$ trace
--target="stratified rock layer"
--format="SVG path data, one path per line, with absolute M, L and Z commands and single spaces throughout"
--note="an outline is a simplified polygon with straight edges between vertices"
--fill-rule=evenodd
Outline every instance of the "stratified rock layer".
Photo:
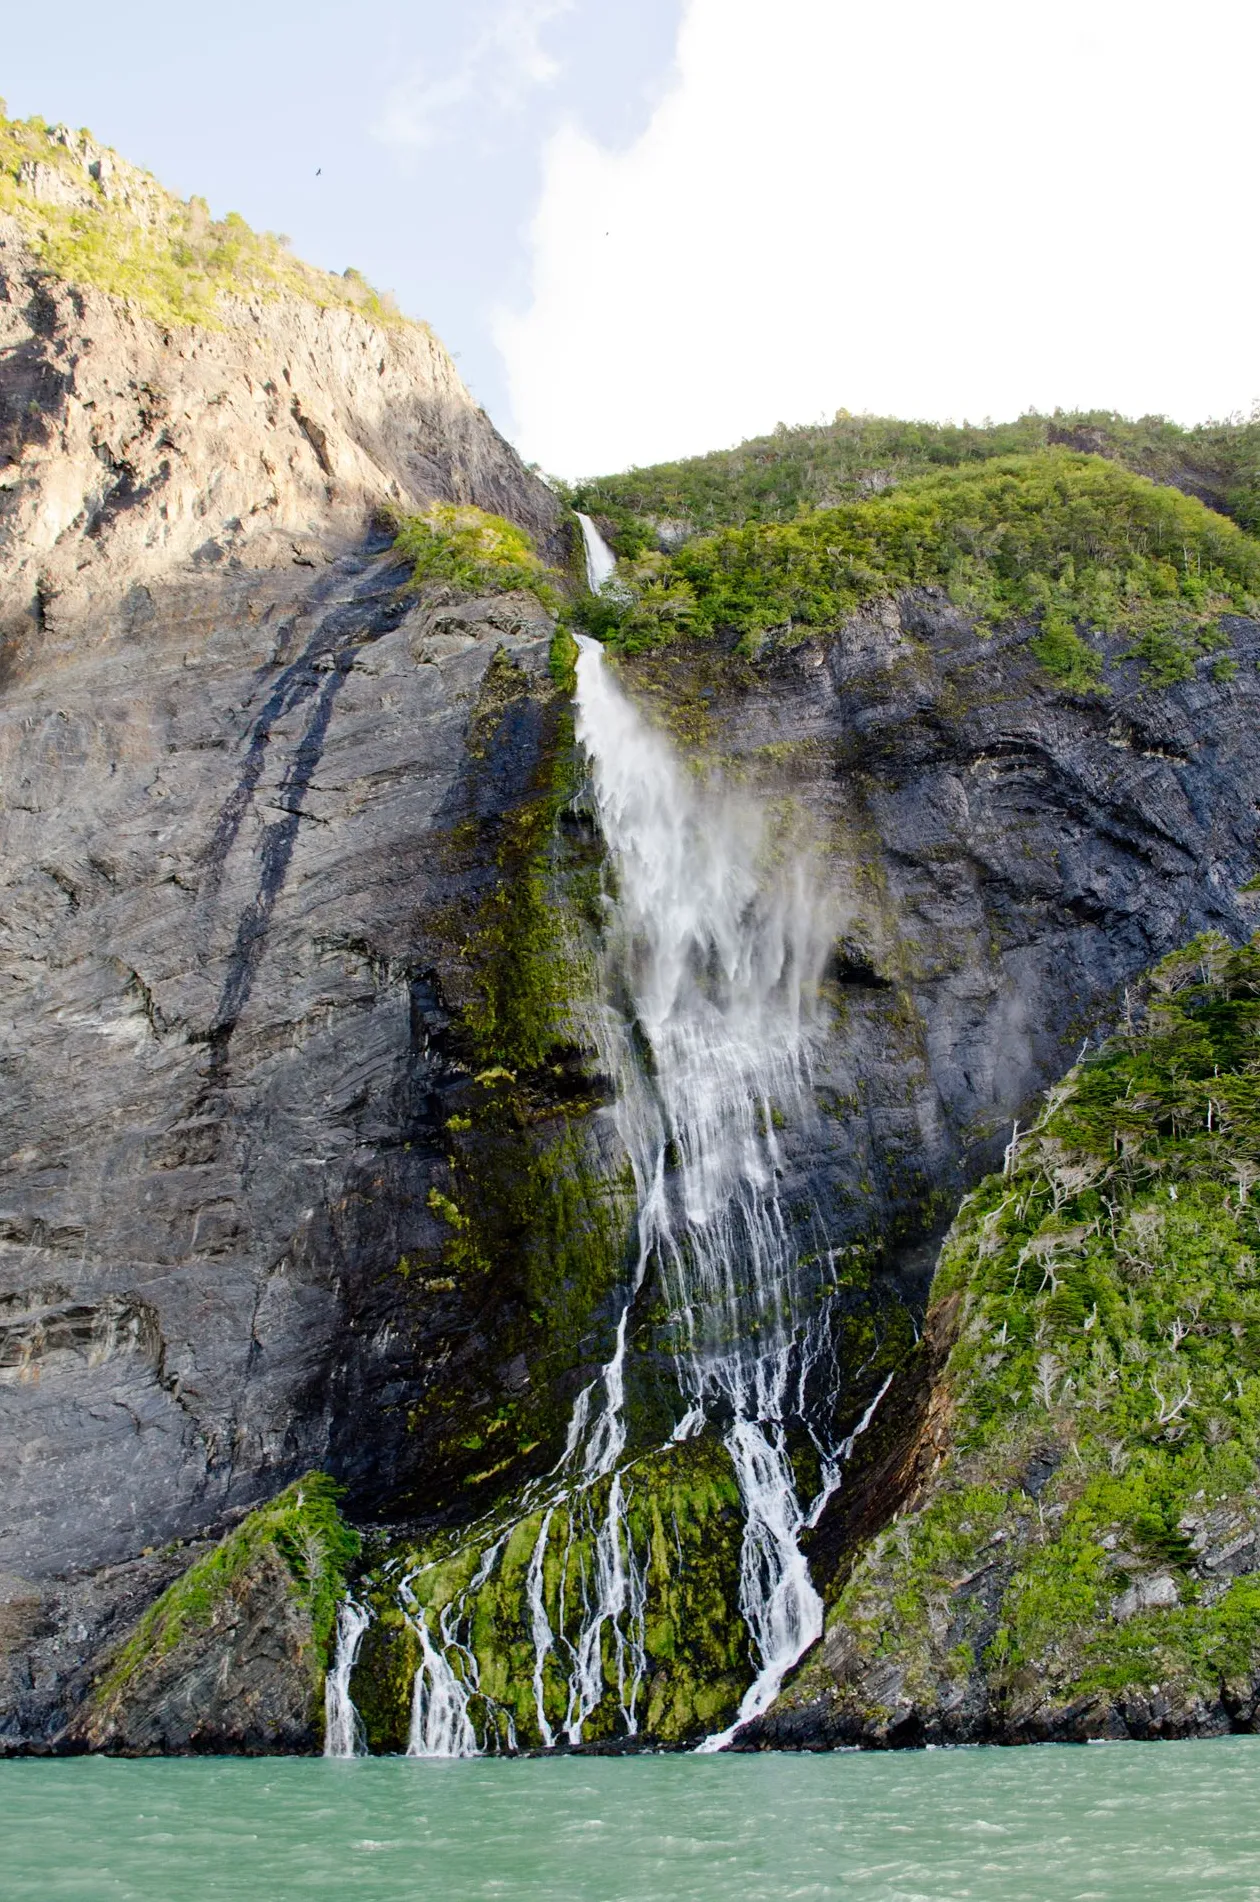
M 564 678 L 552 676 L 553 621 L 530 596 L 413 597 L 369 516 L 380 503 L 466 498 L 513 518 L 556 549 L 558 508 L 472 406 L 428 333 L 290 299 L 241 305 L 221 330 L 163 330 L 121 303 L 52 282 L 6 223 L 0 253 L 4 452 L 0 552 L 6 674 L 0 713 L 4 887 L 0 913 L 0 1463 L 0 1607 L 10 1747 L 63 1736 L 91 1669 L 182 1562 L 167 1542 L 205 1537 L 312 1466 L 346 1480 L 352 1512 L 412 1522 L 467 1519 L 555 1459 L 574 1392 L 607 1350 L 609 1301 L 625 1262 L 624 1169 L 580 1031 L 553 995 L 568 953 L 548 920 L 597 927 L 598 842 L 565 800 L 576 784 Z M 1050 689 L 1020 629 L 985 639 L 942 599 L 923 594 L 752 664 L 711 643 L 625 663 L 626 679 L 681 740 L 803 815 L 845 917 L 827 980 L 833 1027 L 816 1065 L 818 1119 L 784 1135 L 784 1203 L 805 1231 L 816 1219 L 882 1291 L 921 1304 L 935 1235 L 1031 1099 L 1122 1006 L 1125 984 L 1200 928 L 1245 936 L 1255 862 L 1259 629 L 1227 620 L 1239 671 L 1151 692 L 1113 649 L 1108 698 L 1073 699 Z M 650 1285 L 634 1317 L 631 1404 L 647 1442 L 660 1366 Z M 913 1368 L 890 1397 L 870 1447 L 897 1473 L 924 1381 Z M 817 1531 L 820 1574 L 843 1563 L 851 1536 L 841 1506 Z M 869 1369 L 841 1399 L 850 1423 L 870 1398 Z

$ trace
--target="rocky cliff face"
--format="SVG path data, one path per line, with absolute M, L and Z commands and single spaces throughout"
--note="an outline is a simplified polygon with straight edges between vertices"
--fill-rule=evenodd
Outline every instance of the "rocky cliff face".
M 1255 1079 L 1260 999 L 1259 951 L 1205 936 L 1161 964 L 1116 1036 L 1054 1089 L 1034 1127 L 1008 1149 L 1004 1169 L 967 1198 L 941 1252 L 923 1353 L 926 1402 L 895 1466 L 878 1454 L 854 1475 L 858 1501 L 879 1487 L 885 1522 L 853 1523 L 824 1638 L 770 1712 L 740 1738 L 740 1748 L 1186 1737 L 1255 1730 L 1260 1722 L 1260 1569 L 1257 1564 L 1257 1213 L 1251 1192 L 1260 1171 Z
M 8 654 L 79 640 L 84 624 L 141 629 L 154 617 L 152 590 L 180 570 L 322 568 L 336 555 L 358 548 L 372 510 L 435 498 L 472 502 L 520 521 L 546 543 L 556 527 L 556 506 L 543 486 L 532 481 L 465 391 L 444 348 L 420 325 L 378 322 L 346 306 L 324 306 L 296 296 L 229 295 L 220 300 L 218 326 L 164 326 L 113 296 L 61 282 L 40 265 L 19 222 L 0 213 L 0 458 L 0 627 Z
M 753 664 L 696 644 L 627 663 L 631 681 L 684 743 L 707 748 L 768 796 L 795 795 L 810 817 L 845 919 L 829 971 L 835 1028 L 817 1084 L 826 1124 L 810 1140 L 827 1158 L 817 1170 L 831 1234 L 921 1232 L 925 1206 L 947 1220 L 966 1182 L 1000 1155 L 1013 1119 L 1123 1003 L 1123 990 L 1154 960 L 1203 928 L 1245 936 L 1257 900 L 1242 890 L 1256 863 L 1252 724 L 1260 637 L 1253 622 L 1229 621 L 1237 674 L 1218 680 L 1206 661 L 1193 682 L 1163 692 L 1147 689 L 1114 640 L 1103 695 L 1080 697 L 1051 690 L 1029 648 L 1026 629 L 985 637 L 943 599 L 924 593 Z
M 310 1747 L 312 1636 L 273 1557 L 255 1556 L 187 1653 L 164 1651 L 124 1684 L 110 1661 L 147 1606 L 248 1511 L 315 1467 L 346 1483 L 351 1516 L 426 1534 L 508 1499 L 557 1458 L 574 1393 L 604 1357 L 630 1239 L 625 1171 L 581 1020 L 602 850 L 579 800 L 561 639 L 533 595 L 412 595 L 371 515 L 381 504 L 466 499 L 512 518 L 554 552 L 564 537 L 553 497 L 515 462 L 425 331 L 291 295 L 221 300 L 219 327 L 172 325 L 48 275 L 20 221 L 0 221 L 4 680 L 0 719 L 4 822 L 0 1040 L 0 1617 L 6 1746 Z M 1123 1005 L 1125 985 L 1199 929 L 1246 936 L 1256 852 L 1258 627 L 1227 620 L 1236 671 L 1203 660 L 1193 681 L 1154 691 L 1112 644 L 1104 696 L 1055 692 L 1019 628 L 985 638 L 941 596 L 922 592 L 752 662 L 711 641 L 625 661 L 623 679 L 680 744 L 794 813 L 822 860 L 842 924 L 825 979 L 829 1029 L 816 1068 L 817 1115 L 783 1136 L 785 1209 L 852 1259 L 850 1376 L 836 1404 L 849 1426 L 892 1371 L 861 1482 L 840 1495 L 814 1536 L 819 1579 L 833 1578 L 914 1477 L 933 1372 L 911 1346 L 938 1234 L 1034 1096 Z M 734 1605 L 738 1523 L 714 1442 L 660 1455 L 660 1481 L 695 1535 L 672 1545 L 641 1501 L 668 1605 L 650 1723 L 673 1742 L 721 1719 L 745 1669 Z M 658 1289 L 648 1283 L 631 1317 L 634 1429 L 648 1451 L 670 1369 Z M 379 1631 L 355 1690 L 383 1742 L 400 1741 L 409 1662 L 383 1656 Z M 238 1684 L 240 1724 L 198 1689 Z
M 426 331 L 288 297 L 225 306 L 219 328 L 163 328 L 115 299 L 50 279 L 7 219 L 0 249 L 4 450 L 0 566 L 5 673 L 0 762 L 4 790 L 2 1362 L 5 1489 L 0 1565 L 16 1662 L 9 1727 L 45 1705 L 100 1631 L 172 1568 L 142 1555 L 230 1515 L 354 1437 L 355 1346 L 347 1340 L 347 1277 L 388 1265 L 440 1226 L 426 1204 L 426 1158 L 411 1147 L 444 1025 L 442 990 L 461 996 L 459 925 L 497 876 L 494 824 L 543 778 L 558 697 L 547 670 L 551 623 L 528 595 L 448 607 L 407 597 L 373 511 L 456 498 L 508 513 L 548 545 L 557 509 L 464 393 L 446 355 Z M 483 738 L 474 764 L 467 733 L 480 714 Z
M 951 1342 L 948 1312 L 938 1311 L 915 1345 L 938 1237 L 968 1183 L 1002 1157 L 1016 1117 L 1029 1122 L 1037 1093 L 1126 1009 L 1126 994 L 1160 953 L 1206 928 L 1238 941 L 1250 929 L 1257 826 L 1251 797 L 1260 628 L 1237 619 L 1228 628 L 1236 665 L 1162 692 L 1149 690 L 1112 643 L 1106 693 L 1082 699 L 1050 691 L 1022 630 L 984 638 L 940 598 L 917 594 L 822 639 L 747 663 L 709 643 L 679 644 L 623 663 L 623 676 L 676 739 L 809 826 L 841 923 L 825 981 L 829 1026 L 813 1074 L 818 1113 L 779 1131 L 779 1205 L 808 1261 L 816 1222 L 827 1237 L 838 1431 L 851 1432 L 892 1375 L 842 1486 L 806 1541 L 816 1583 L 833 1592 L 864 1544 L 931 1473 L 949 1444 L 949 1403 L 939 1375 Z M 741 1691 L 740 1624 L 733 1619 L 739 1533 L 724 1450 L 713 1428 L 660 1456 L 653 1449 L 670 1430 L 670 1312 L 651 1277 L 631 1310 L 629 1524 L 641 1552 L 645 1592 L 642 1739 L 678 1744 L 730 1722 Z M 397 1609 L 397 1575 L 475 1645 L 490 1738 L 543 1742 L 526 1600 L 531 1555 L 541 1551 L 545 1617 L 574 1644 L 554 1583 L 565 1567 L 594 1576 L 593 1528 L 605 1506 L 596 1491 L 586 1524 L 567 1508 L 527 1496 L 465 1544 L 400 1537 L 380 1547 L 368 1587 L 378 1617 L 353 1684 L 375 1748 L 402 1746 L 419 1646 Z M 812 1704 L 799 1720 L 764 1719 L 747 1740 L 857 1740 L 816 1720 Z M 616 1672 L 582 1735 L 596 1744 L 618 1736 Z M 481 1566 L 502 1534 L 507 1545 L 480 1586 Z M 809 1445 L 795 1448 L 809 1495 Z

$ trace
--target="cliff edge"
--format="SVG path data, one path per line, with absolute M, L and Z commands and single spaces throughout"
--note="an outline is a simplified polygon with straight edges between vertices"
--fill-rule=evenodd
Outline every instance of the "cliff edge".
M 556 531 L 558 507 L 550 492 L 527 472 L 462 385 L 450 357 L 426 326 L 401 319 L 350 272 L 342 279 L 299 265 L 276 240 L 258 238 L 237 218 L 214 225 L 197 200 L 187 206 L 84 134 L 0 121 L 0 631 L 7 655 L 69 635 L 81 620 L 117 616 L 133 627 L 152 610 L 145 591 L 182 569 L 317 567 L 360 544 L 374 510 L 406 511 L 432 499 L 473 503 L 517 522 L 546 544 Z

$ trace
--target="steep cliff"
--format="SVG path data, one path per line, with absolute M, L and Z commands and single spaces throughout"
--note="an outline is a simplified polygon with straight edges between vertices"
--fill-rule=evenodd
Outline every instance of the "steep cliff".
M 191 213 L 143 174 L 63 127 L 54 134 L 0 124 L 0 160 L 16 155 L 17 174 L 0 180 L 0 347 L 5 365 L 0 407 L 0 632 L 8 659 L 34 645 L 45 656 L 86 626 L 140 629 L 154 616 L 151 588 L 183 570 L 321 568 L 336 554 L 358 549 L 372 510 L 433 498 L 473 502 L 519 521 L 546 541 L 556 527 L 556 504 L 520 464 L 464 390 L 449 356 L 426 328 L 390 316 L 356 286 L 252 249 L 240 221 L 201 257 L 187 229 Z M 162 264 L 176 283 L 165 305 L 151 294 Z M 181 298 L 201 320 L 182 322 Z
M 428 331 L 337 298 L 337 281 L 227 278 L 198 323 L 159 321 L 138 301 L 53 273 L 36 222 L 54 189 L 79 193 L 73 216 L 161 235 L 172 201 L 101 153 L 27 129 L 33 155 L 0 210 L 3 656 L 0 769 L 4 791 L 3 1018 L 3 1503 L 0 1551 L 9 1669 L 8 1737 L 61 1725 L 63 1682 L 180 1564 L 171 1542 L 205 1532 L 316 1463 L 376 1477 L 389 1468 L 425 1358 L 493 1371 L 518 1350 L 475 1339 L 459 1299 L 395 1272 L 417 1246 L 440 1256 L 444 1227 L 426 1199 L 449 1165 L 429 1144 L 431 1088 L 449 1065 L 451 1010 L 479 994 L 470 940 L 514 853 L 521 812 L 548 800 L 564 738 L 564 701 L 548 670 L 553 621 L 529 593 L 459 601 L 440 588 L 414 596 L 375 515 L 448 499 L 502 510 L 548 546 L 558 509 L 477 409 Z M 406 1375 L 388 1385 L 399 1306 L 408 1315 Z M 359 1404 L 395 1424 L 363 1433 Z
M 330 1581 L 348 1574 L 374 1617 L 350 1685 L 376 1749 L 406 1743 L 421 1634 L 466 1611 L 498 1742 L 541 1743 L 567 1692 L 537 1661 L 535 1610 L 565 1641 L 575 1576 L 594 1577 L 613 1468 L 564 1512 L 540 1489 L 615 1338 L 636 1261 L 632 1187 L 595 1033 L 611 883 L 571 724 L 573 614 L 612 633 L 620 681 L 698 773 L 774 815 L 776 845 L 809 853 L 832 924 L 805 1110 L 775 1123 L 776 1208 L 830 1330 L 829 1440 L 867 1423 L 848 1478 L 808 1536 L 816 1580 L 835 1597 L 860 1550 L 948 1446 L 950 1310 L 939 1304 L 917 1344 L 937 1242 L 960 1200 L 1151 963 L 1205 930 L 1240 944 L 1253 928 L 1260 633 L 1247 592 L 1256 550 L 1229 522 L 1081 454 L 1002 467 L 987 488 L 901 492 L 914 533 L 889 510 L 694 545 L 674 569 L 649 559 L 620 603 L 563 603 L 527 562 L 479 568 L 451 551 L 485 526 L 428 504 L 474 504 L 518 526 L 553 563 L 565 557 L 568 518 L 472 405 L 437 343 L 349 282 L 306 271 L 279 246 L 181 205 L 78 134 L 10 126 L 0 158 L 1 315 L 4 855 L 0 1251 L 0 1646 L 4 1748 L 318 1748 Z M 638 1740 L 681 1743 L 729 1720 L 755 1667 L 739 1605 L 743 1518 L 721 1422 L 676 1439 L 678 1326 L 656 1263 L 625 1314 L 625 1494 L 644 1648 Z M 595 1635 L 589 1743 L 622 1742 L 621 1639 Z M 364 1556 L 341 1520 L 289 1522 L 309 1472 L 337 1482 Z M 812 1487 L 820 1456 L 796 1422 L 787 1451 Z M 1107 600 L 1142 624 L 1094 630 L 1082 616 Z M 1177 530 L 1116 580 L 1111 555 Z

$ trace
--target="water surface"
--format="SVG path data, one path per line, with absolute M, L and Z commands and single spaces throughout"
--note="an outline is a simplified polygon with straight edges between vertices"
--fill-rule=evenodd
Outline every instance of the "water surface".
M 20 1761 L 0 1764 L 0 1892 L 7 1902 L 289 1902 L 349 1897 L 358 1902 L 768 1902 L 962 1902 L 1159 1902 L 1260 1902 L 1260 1739 L 1231 1738 L 1209 1743 L 821 1756 L 578 1758 L 454 1762 L 279 1760 Z

